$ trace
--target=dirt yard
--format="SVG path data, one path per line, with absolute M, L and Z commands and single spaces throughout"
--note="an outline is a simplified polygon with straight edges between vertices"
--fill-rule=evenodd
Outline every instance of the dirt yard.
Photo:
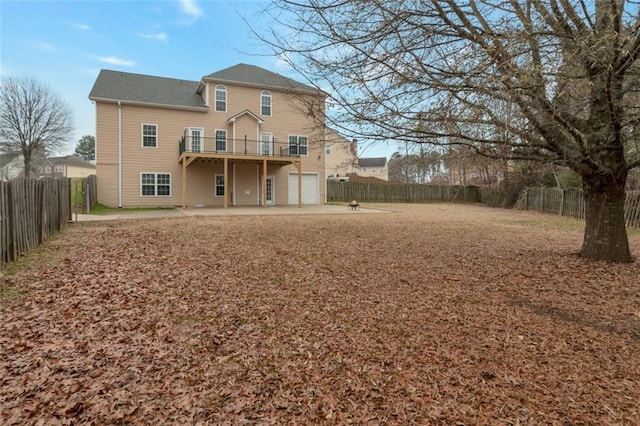
M 583 234 L 580 222 L 533 214 L 472 206 L 436 205 L 380 206 L 392 213 L 312 216 L 191 217 L 75 224 L 27 257 L 20 268 L 4 272 L 0 320 L 0 424 L 386 424 L 497 425 L 640 424 L 640 263 L 621 265 L 584 261 L 577 256 Z M 640 260 L 640 232 L 630 236 L 633 255 Z

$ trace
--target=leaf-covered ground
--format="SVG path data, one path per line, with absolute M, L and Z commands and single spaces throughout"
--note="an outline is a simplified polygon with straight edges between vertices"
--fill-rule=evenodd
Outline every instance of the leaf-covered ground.
M 0 424 L 440 424 L 445 425 L 640 424 L 640 263 L 621 265 L 584 261 L 577 256 L 583 234 L 580 223 L 563 219 L 480 207 L 438 204 L 434 205 L 381 206 L 392 213 L 313 216 L 192 217 L 75 224 L 26 258 L 25 266 L 3 277 L 0 325 Z M 640 259 L 640 235 L 630 235 L 633 256 Z

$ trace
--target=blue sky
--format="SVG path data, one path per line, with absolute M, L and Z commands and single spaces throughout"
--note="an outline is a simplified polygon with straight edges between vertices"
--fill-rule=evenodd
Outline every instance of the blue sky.
M 95 109 L 88 96 L 100 69 L 107 69 L 191 80 L 198 80 L 203 76 L 239 63 L 253 64 L 302 81 L 284 62 L 272 55 L 270 50 L 254 36 L 249 24 L 259 32 L 272 24 L 261 11 L 269 4 L 266 0 L 168 0 L 143 1 L 71 0 L 59 1 L 37 0 L 1 0 L 0 5 L 0 74 L 2 78 L 23 76 L 34 77 L 46 84 L 72 107 L 76 131 L 61 155 L 72 153 L 78 140 L 85 134 L 95 135 Z M 390 156 L 393 147 L 380 146 L 374 149 L 367 147 L 362 156 Z

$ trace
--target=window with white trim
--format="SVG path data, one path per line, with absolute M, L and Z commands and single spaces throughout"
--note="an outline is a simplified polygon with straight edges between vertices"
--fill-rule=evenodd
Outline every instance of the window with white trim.
M 226 112 L 227 100 L 227 94 L 226 87 L 222 85 L 217 85 L 215 91 L 215 110 L 217 111 Z
M 216 197 L 220 197 L 224 196 L 224 175 L 215 175 L 215 195 Z
M 261 96 L 261 115 L 266 116 L 271 116 L 272 101 L 271 94 L 269 91 L 262 91 Z
M 171 196 L 171 175 L 168 173 L 141 173 L 141 196 Z
M 215 132 L 215 147 L 216 151 L 227 151 L 227 131 L 225 130 L 216 129 Z
M 202 128 L 197 128 L 189 128 L 190 136 L 190 146 L 191 152 L 202 152 L 204 129 Z
M 306 136 L 290 135 L 288 139 L 289 141 L 289 154 L 292 155 L 304 155 L 304 156 L 308 155 L 308 140 Z
M 155 124 L 142 124 L 142 147 L 157 147 L 158 131 L 158 126 Z

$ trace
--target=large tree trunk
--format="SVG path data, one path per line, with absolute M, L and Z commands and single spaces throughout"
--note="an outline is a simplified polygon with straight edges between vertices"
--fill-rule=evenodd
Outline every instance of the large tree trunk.
M 585 206 L 585 215 L 586 223 L 583 243 L 580 255 L 585 258 L 596 260 L 628 263 L 634 261 L 630 253 L 624 217 L 625 191 L 624 184 L 608 182 L 606 185 L 601 182 L 583 182 Z

